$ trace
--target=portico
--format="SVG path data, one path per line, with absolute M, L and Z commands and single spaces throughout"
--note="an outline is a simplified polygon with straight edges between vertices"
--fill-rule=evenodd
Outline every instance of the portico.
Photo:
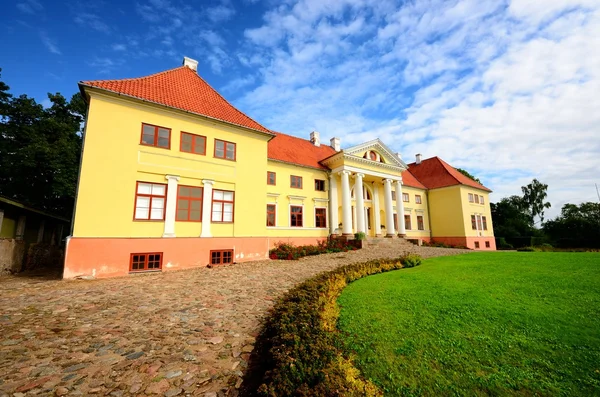
M 330 234 L 349 237 L 361 232 L 373 237 L 383 236 L 388 237 L 400 236 L 404 237 L 406 233 L 404 218 L 404 204 L 402 200 L 402 172 L 406 170 L 406 165 L 399 156 L 391 152 L 379 139 L 341 151 L 321 162 L 332 170 L 329 176 L 330 182 Z

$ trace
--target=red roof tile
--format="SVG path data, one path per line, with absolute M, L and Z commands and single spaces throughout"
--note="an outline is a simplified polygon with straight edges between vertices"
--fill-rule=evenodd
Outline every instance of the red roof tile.
M 328 168 L 318 163 L 322 160 L 336 153 L 334 149 L 326 145 L 316 146 L 308 140 L 273 131 L 271 132 L 277 135 L 268 142 L 268 159 L 277 160 L 289 163 L 327 170 Z
M 432 158 L 424 160 L 419 164 L 413 163 L 408 165 L 411 173 L 424 185 L 430 189 L 438 188 L 456 185 L 465 185 L 491 192 L 491 190 L 484 186 L 465 176 L 440 158 L 436 156 Z
M 426 189 L 426 187 L 420 182 L 417 179 L 409 170 L 402 172 L 402 184 L 408 186 L 422 189 Z
M 177 68 L 144 77 L 128 79 L 87 81 L 80 82 L 80 86 L 89 86 L 137 98 L 170 107 L 209 117 L 269 134 L 269 130 L 234 107 L 215 90 L 193 70 L 186 66 L 182 66 Z

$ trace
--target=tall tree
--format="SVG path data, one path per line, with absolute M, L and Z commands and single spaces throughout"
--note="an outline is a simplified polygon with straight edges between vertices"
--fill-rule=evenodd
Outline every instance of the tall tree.
M 552 240 L 562 246 L 596 248 L 600 247 L 600 204 L 591 202 L 586 202 L 579 205 L 570 204 L 566 204 L 562 207 L 561 214 L 557 218 L 544 222 L 543 229 Z
M 544 209 L 552 207 L 549 202 L 544 202 L 547 196 L 548 185 L 540 182 L 536 179 L 533 179 L 531 183 L 521 188 L 523 193 L 523 201 L 533 221 L 537 215 L 539 217 L 541 222 L 543 223 L 544 217 Z
M 527 211 L 522 197 L 514 195 L 507 198 L 504 198 L 497 203 L 490 203 L 495 236 L 502 237 L 528 237 L 534 235 L 534 227 L 533 222 Z
M 477 182 L 478 183 L 482 184 L 482 183 L 479 178 L 477 178 L 471 174 L 467 171 L 463 169 L 459 168 L 456 168 L 457 172 L 458 171 L 469 178 Z
M 23 95 L 15 97 L 8 93 L 9 87 L 0 80 L 0 194 L 23 202 L 35 207 L 65 216 L 70 217 L 73 207 L 81 147 L 81 125 L 85 116 L 85 107 L 79 94 L 74 95 L 69 102 L 60 94 L 47 94 L 52 105 L 46 109 L 32 98 Z

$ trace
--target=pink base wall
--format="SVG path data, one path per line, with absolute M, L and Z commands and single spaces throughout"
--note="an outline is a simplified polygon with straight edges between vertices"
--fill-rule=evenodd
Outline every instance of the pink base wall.
M 255 260 L 268 259 L 268 251 L 278 242 L 283 242 L 299 245 L 315 244 L 325 239 L 321 237 L 300 238 L 296 237 L 279 237 L 275 238 L 263 237 L 199 238 L 82 238 L 72 237 L 67 240 L 63 275 L 63 279 L 71 279 L 80 276 L 93 276 L 97 278 L 124 276 L 129 274 L 130 253 L 163 252 L 162 271 L 176 270 L 205 267 L 209 264 L 210 250 L 234 249 L 234 262 L 243 262 Z
M 466 246 L 467 248 L 475 250 L 490 251 L 496 250 L 495 237 L 433 237 L 433 241 L 455 246 L 459 245 Z M 479 242 L 479 248 L 474 247 L 476 242 Z M 489 242 L 490 247 L 486 247 L 486 242 Z

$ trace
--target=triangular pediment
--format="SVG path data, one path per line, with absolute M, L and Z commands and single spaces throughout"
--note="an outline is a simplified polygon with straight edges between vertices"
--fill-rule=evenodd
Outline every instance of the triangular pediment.
M 406 169 L 408 165 L 378 138 L 343 150 L 345 154 L 379 163 L 400 167 Z

